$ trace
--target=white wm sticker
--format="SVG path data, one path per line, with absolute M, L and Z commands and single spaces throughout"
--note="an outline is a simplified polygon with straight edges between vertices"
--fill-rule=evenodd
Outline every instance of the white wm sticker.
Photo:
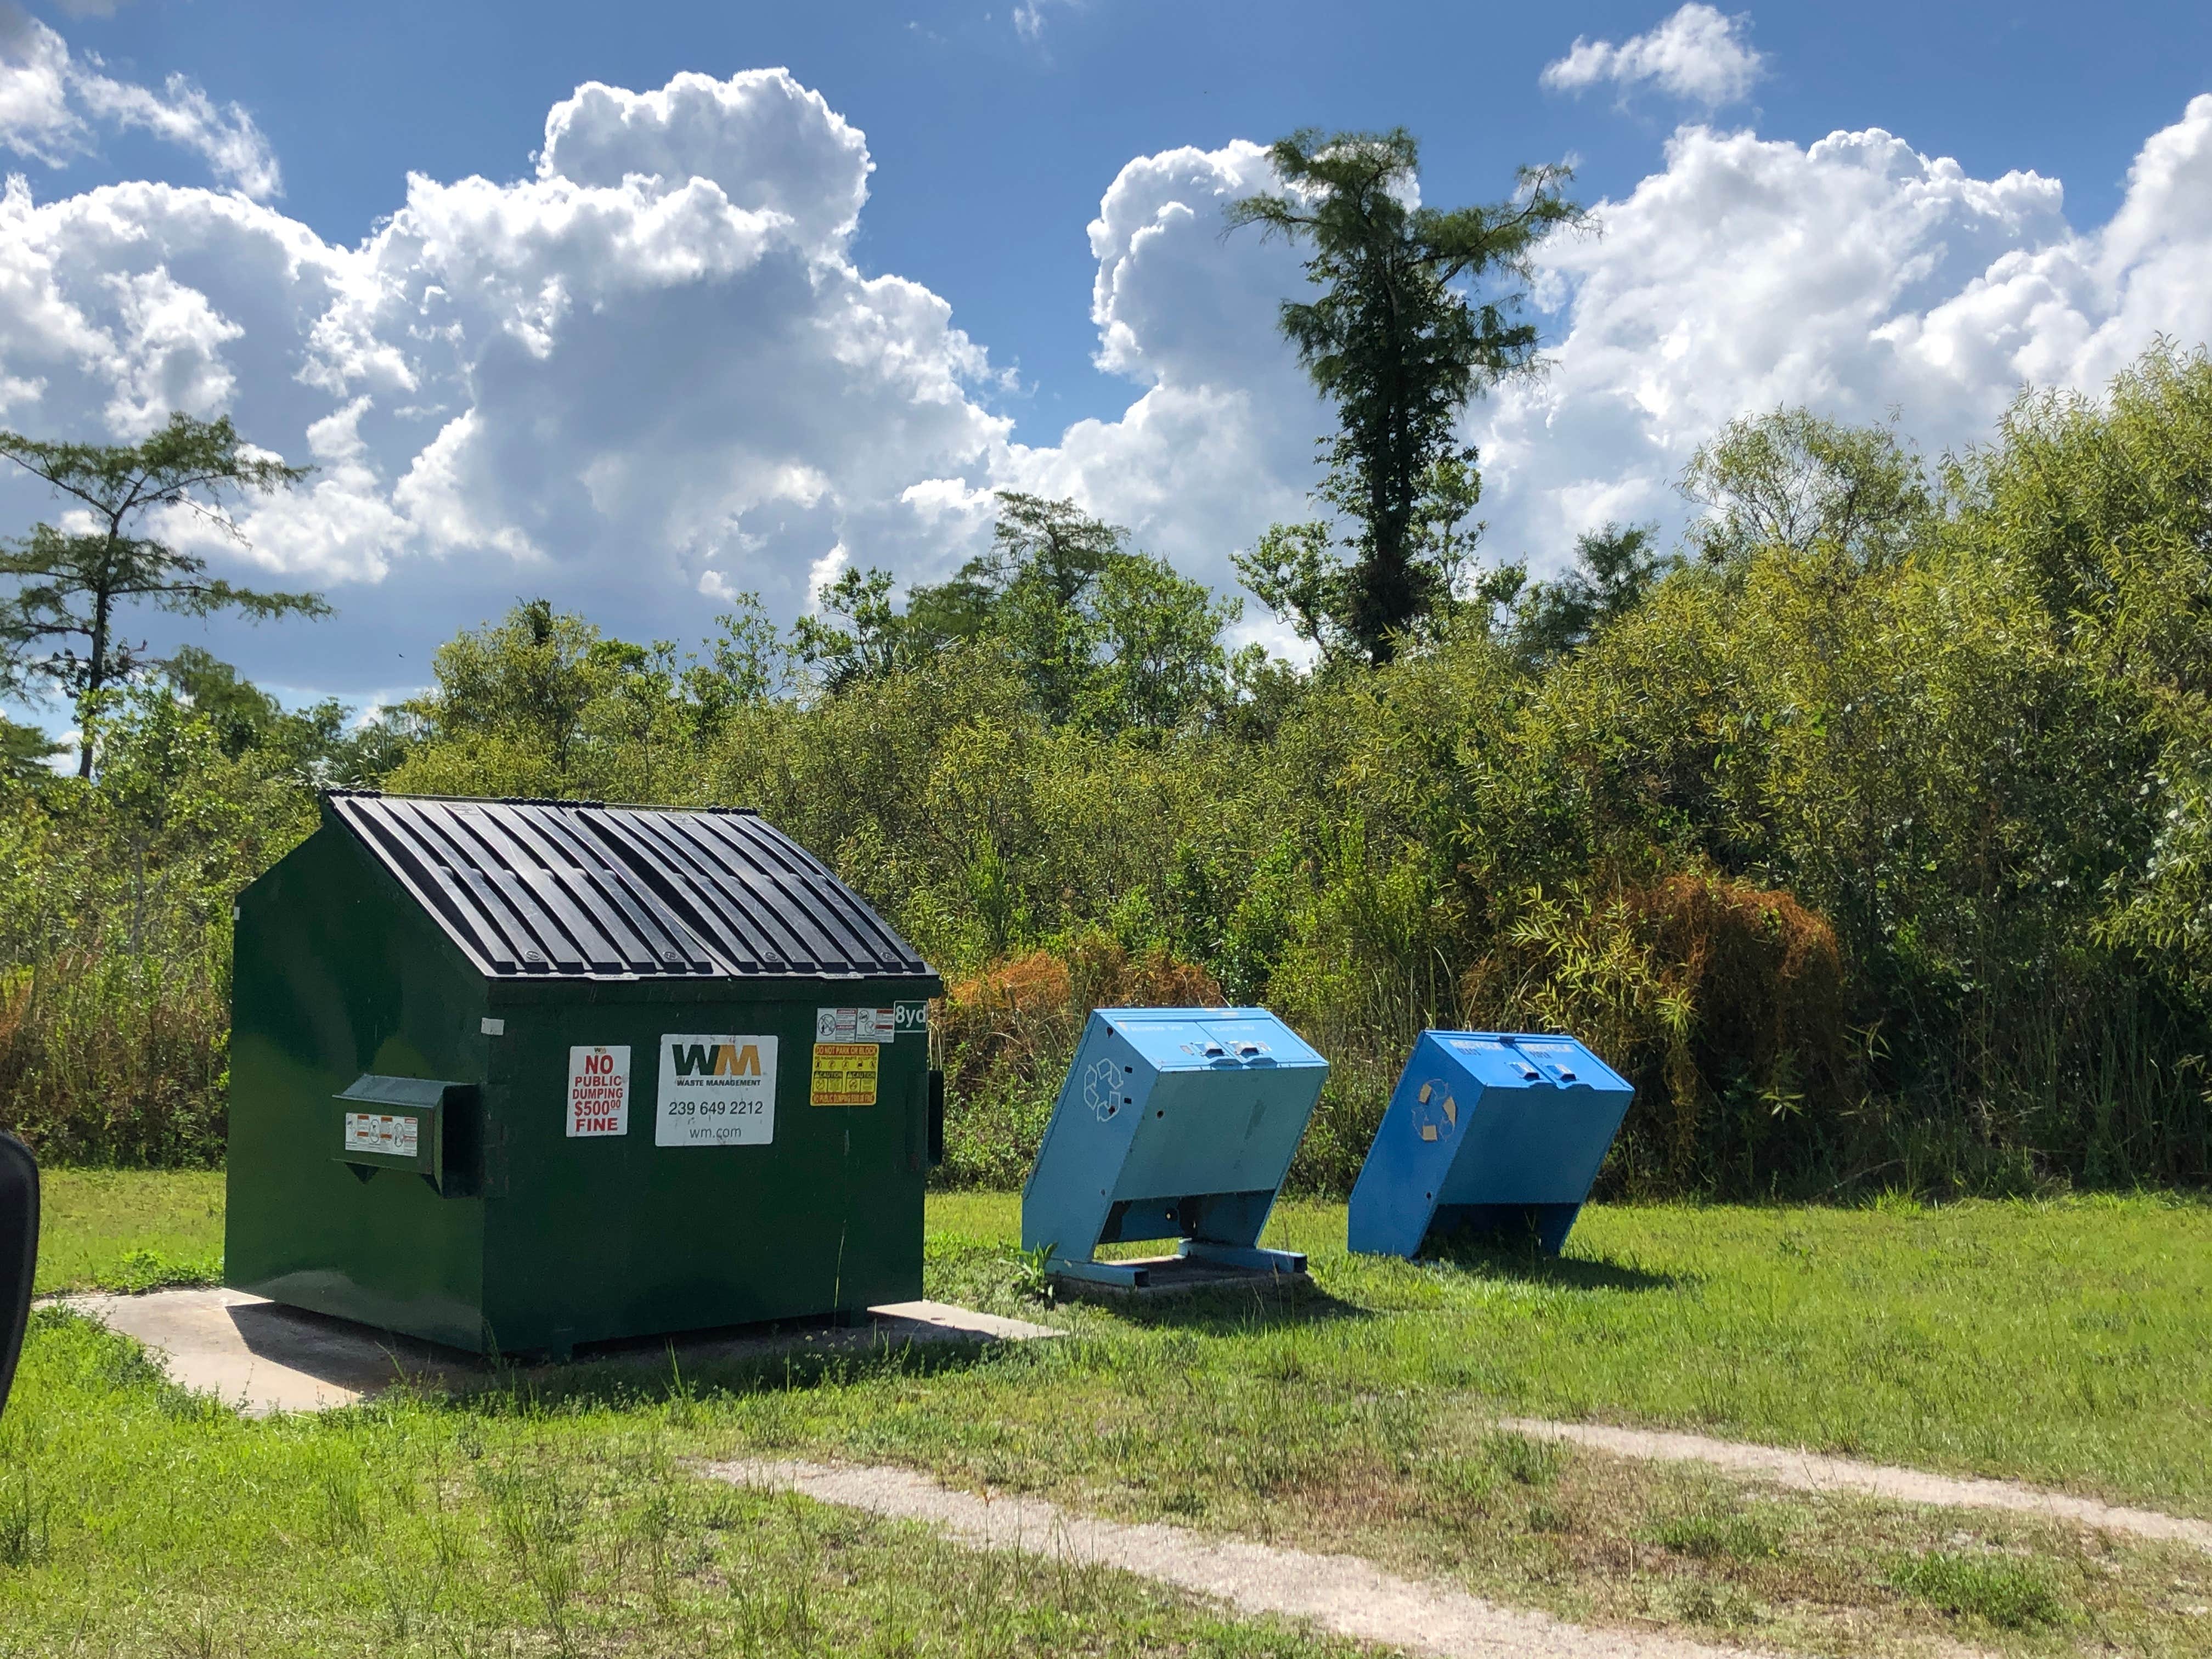
M 777 1069 L 777 1038 L 773 1036 L 720 1036 L 669 1034 L 661 1038 L 655 1146 L 681 1147 L 766 1145 L 773 1141 Z
M 624 1046 L 574 1047 L 570 1049 L 569 1078 L 566 1116 L 568 1137 L 626 1136 L 630 1049 Z
M 816 1040 L 823 1042 L 892 1042 L 896 1034 L 897 1011 L 893 1006 L 878 1008 L 817 1007 Z
M 346 1152 L 364 1152 L 411 1158 L 417 1155 L 419 1142 L 419 1119 L 416 1117 L 348 1113 L 344 1115 L 343 1145 Z

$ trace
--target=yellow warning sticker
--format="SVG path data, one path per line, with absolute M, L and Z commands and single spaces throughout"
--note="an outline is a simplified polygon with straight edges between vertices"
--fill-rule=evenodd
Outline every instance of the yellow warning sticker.
M 878 1103 L 878 1059 L 883 1048 L 875 1042 L 817 1042 L 814 1045 L 811 1084 L 811 1103 L 814 1106 L 872 1106 Z

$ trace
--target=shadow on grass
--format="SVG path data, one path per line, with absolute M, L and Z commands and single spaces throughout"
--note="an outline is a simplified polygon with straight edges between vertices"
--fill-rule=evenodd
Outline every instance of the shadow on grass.
M 1455 1269 L 1472 1278 L 1495 1279 L 1571 1289 L 1646 1291 L 1681 1289 L 1696 1282 L 1695 1277 L 1645 1268 L 1608 1260 L 1549 1255 L 1526 1243 L 1501 1240 L 1494 1236 L 1462 1236 L 1447 1239 L 1419 1258 L 1422 1262 Z
M 444 1389 L 418 1395 L 424 1402 L 472 1412 L 500 1413 L 598 1408 L 619 1409 L 812 1389 L 890 1376 L 919 1379 L 973 1368 L 992 1353 L 1005 1354 L 1024 1346 L 977 1338 L 887 1339 L 883 1333 L 817 1322 L 799 1322 L 775 1328 L 747 1328 L 729 1340 L 744 1352 L 717 1352 L 717 1334 L 690 1334 L 675 1341 L 650 1339 L 594 1345 L 566 1364 L 514 1364 L 497 1362 L 474 1376 L 449 1378 Z
M 1186 1289 L 1156 1297 L 1093 1291 L 1082 1293 L 1082 1299 L 1129 1326 L 1146 1330 L 1172 1329 L 1207 1335 L 1250 1334 L 1254 1331 L 1379 1316 L 1374 1310 L 1344 1300 L 1307 1281 L 1279 1285 L 1263 1282 L 1249 1285 L 1227 1284 Z

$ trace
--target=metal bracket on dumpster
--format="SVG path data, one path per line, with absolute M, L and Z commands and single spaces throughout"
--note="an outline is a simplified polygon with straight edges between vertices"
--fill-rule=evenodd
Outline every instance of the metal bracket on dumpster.
M 1418 1039 L 1350 1197 L 1347 1233 L 1352 1252 L 1413 1256 L 1431 1237 L 1462 1231 L 1501 1235 L 1554 1255 L 1562 1248 L 1632 1098 L 1633 1089 L 1581 1043 L 1566 1036 L 1428 1031 Z
M 469 1173 L 475 1159 L 449 1154 L 449 1142 L 457 1152 L 473 1126 L 454 1121 L 476 1092 L 474 1086 L 449 1081 L 365 1073 L 333 1099 L 341 1109 L 333 1125 L 334 1159 L 349 1165 L 358 1179 L 367 1182 L 380 1170 L 392 1170 L 420 1175 L 441 1196 L 459 1196 L 474 1188 Z
M 1153 1278 L 1146 1263 L 1095 1260 L 1100 1244 L 1156 1239 L 1177 1241 L 1177 1259 L 1231 1271 L 1268 1274 L 1303 1274 L 1303 1255 L 1260 1248 L 1257 1242 L 1328 1073 L 1328 1063 L 1272 1014 L 1262 1009 L 1101 1009 L 1091 1018 L 1023 1195 L 1023 1248 L 1047 1252 L 1046 1271 L 1062 1279 L 1128 1289 L 1146 1287 Z

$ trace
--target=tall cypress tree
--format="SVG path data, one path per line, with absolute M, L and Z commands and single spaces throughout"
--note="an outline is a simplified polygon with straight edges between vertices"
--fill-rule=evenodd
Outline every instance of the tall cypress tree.
M 1317 495 L 1356 529 L 1343 541 L 1354 556 L 1348 568 L 1327 550 L 1327 532 L 1316 526 L 1279 526 L 1239 568 L 1263 599 L 1321 639 L 1338 638 L 1378 665 L 1394 656 L 1398 639 L 1443 602 L 1468 540 L 1456 527 L 1477 495 L 1473 453 L 1457 444 L 1457 419 L 1470 398 L 1503 376 L 1530 368 L 1538 341 L 1534 325 L 1510 319 L 1528 282 L 1530 254 L 1546 235 L 1584 216 L 1562 192 L 1571 174 L 1562 167 L 1522 170 L 1518 191 L 1507 203 L 1448 211 L 1409 204 L 1418 192 L 1419 147 L 1398 129 L 1386 134 L 1298 132 L 1274 144 L 1270 159 L 1287 192 L 1249 196 L 1228 210 L 1231 228 L 1251 224 L 1312 250 L 1304 267 L 1319 297 L 1282 304 L 1279 321 L 1320 393 L 1337 408 L 1339 433 L 1328 442 L 1328 478 Z

